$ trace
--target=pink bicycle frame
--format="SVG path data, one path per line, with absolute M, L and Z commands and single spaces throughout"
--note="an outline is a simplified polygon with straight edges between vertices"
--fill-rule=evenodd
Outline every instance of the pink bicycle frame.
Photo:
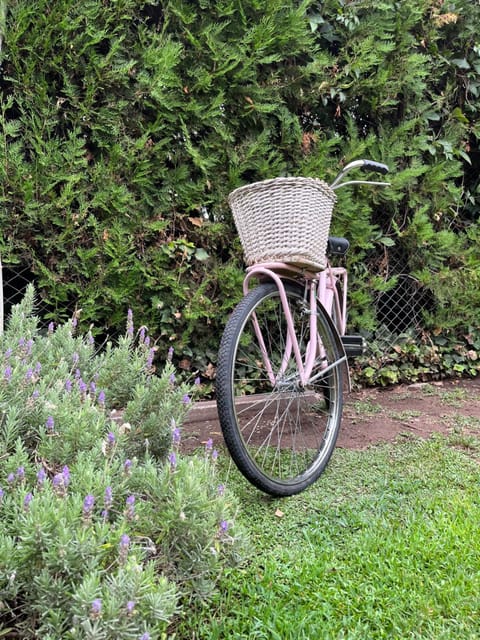
M 346 356 L 339 336 L 345 335 L 346 319 L 346 305 L 347 273 L 344 268 L 328 266 L 325 270 L 318 273 L 311 273 L 283 262 L 271 262 L 249 266 L 243 285 L 244 296 L 248 293 L 250 280 L 254 278 L 273 281 L 278 289 L 283 310 L 287 323 L 287 332 L 285 350 L 280 370 L 276 375 L 273 370 L 257 318 L 253 315 L 254 330 L 262 353 L 263 362 L 272 387 L 284 373 L 293 351 L 302 386 L 325 374 L 329 369 L 346 361 Z M 310 341 L 307 346 L 305 356 L 302 356 L 294 327 L 292 314 L 285 290 L 284 279 L 296 277 L 300 276 L 308 289 L 310 322 L 310 336 L 317 336 L 317 324 L 318 306 L 322 307 L 330 320 L 331 327 L 343 354 L 339 360 L 333 363 L 322 362 L 322 372 L 312 377 L 312 373 L 319 356 L 323 360 L 323 346 Z M 339 299 L 337 284 L 340 280 L 342 287 L 342 300 Z

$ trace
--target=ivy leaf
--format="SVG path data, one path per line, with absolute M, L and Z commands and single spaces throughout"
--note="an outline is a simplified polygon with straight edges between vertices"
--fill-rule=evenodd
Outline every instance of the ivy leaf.
M 196 259 L 200 261 L 204 261 L 208 259 L 210 257 L 208 253 L 202 248 L 197 248 L 194 255 Z
M 464 59 L 452 59 L 451 62 L 459 68 L 464 69 L 471 69 L 470 65 L 467 60 L 463 58 Z
M 385 237 L 381 237 L 379 240 L 380 243 L 387 247 L 391 247 L 395 246 L 395 242 L 392 238 L 384 236 Z

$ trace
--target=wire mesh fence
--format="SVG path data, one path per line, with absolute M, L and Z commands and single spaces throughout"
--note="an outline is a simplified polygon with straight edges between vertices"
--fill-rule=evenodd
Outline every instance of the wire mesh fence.
M 21 301 L 29 283 L 34 283 L 34 277 L 27 265 L 23 264 L 16 264 L 0 263 L 0 330 L 3 332 L 6 320 L 7 321 L 13 306 Z M 37 311 L 40 318 L 46 315 L 47 310 L 44 304 L 39 300 Z
M 424 330 L 424 314 L 432 309 L 433 302 L 431 296 L 416 278 L 404 270 L 406 266 L 401 257 L 391 250 L 388 260 L 388 277 L 393 279 L 393 286 L 385 291 L 377 292 L 374 296 L 373 302 L 377 326 L 373 336 L 376 343 L 386 349 L 391 349 L 401 336 L 405 334 L 414 336 Z M 1 294 L 0 315 L 0 323 L 3 331 L 3 318 L 7 319 L 14 304 L 20 302 L 29 283 L 35 283 L 35 279 L 28 266 L 24 264 L 7 264 L 3 263 L 1 271 L 2 279 L 0 283 Z M 37 312 L 40 318 L 44 318 L 49 310 L 39 297 Z M 370 265 L 380 274 L 384 268 L 384 263 L 379 260 L 376 265 Z

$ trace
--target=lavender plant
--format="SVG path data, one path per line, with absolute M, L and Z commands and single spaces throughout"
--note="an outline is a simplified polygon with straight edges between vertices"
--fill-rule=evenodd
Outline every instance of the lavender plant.
M 119 347 L 110 346 L 103 354 L 96 354 L 92 337 L 76 335 L 74 321 L 41 333 L 33 313 L 34 293 L 30 287 L 22 303 L 14 309 L 6 332 L 0 339 L 0 564 L 0 625 L 3 632 L 20 638 L 122 640 L 164 637 L 166 629 L 185 601 L 208 594 L 226 563 L 234 562 L 239 542 L 233 523 L 233 499 L 218 489 L 215 457 L 211 450 L 197 457 L 183 458 L 179 449 L 181 420 L 187 410 L 188 387 L 175 385 L 172 366 L 168 361 L 164 371 L 154 375 L 151 347 L 133 333 L 133 319 L 129 316 L 126 335 Z M 114 422 L 109 413 L 112 406 L 125 409 L 123 420 Z

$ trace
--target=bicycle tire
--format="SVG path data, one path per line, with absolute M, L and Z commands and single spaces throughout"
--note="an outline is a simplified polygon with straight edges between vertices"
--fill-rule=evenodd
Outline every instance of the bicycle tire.
M 242 474 L 257 488 L 273 496 L 289 496 L 301 492 L 317 480 L 327 465 L 334 450 L 341 422 L 343 403 L 343 385 L 342 366 L 338 363 L 341 353 L 325 311 L 318 308 L 317 329 L 325 358 L 318 362 L 317 373 L 325 363 L 333 366 L 315 382 L 301 388 L 295 359 L 291 354 L 282 374 L 273 385 L 269 380 L 252 323 L 253 314 L 261 324 L 266 348 L 275 371 L 279 371 L 285 350 L 286 321 L 280 301 L 279 291 L 274 283 L 262 283 L 254 289 L 237 305 L 226 326 L 219 349 L 216 384 L 218 413 L 224 438 L 231 457 Z M 285 286 L 302 354 L 309 340 L 309 306 L 304 297 L 304 287 L 294 283 Z

